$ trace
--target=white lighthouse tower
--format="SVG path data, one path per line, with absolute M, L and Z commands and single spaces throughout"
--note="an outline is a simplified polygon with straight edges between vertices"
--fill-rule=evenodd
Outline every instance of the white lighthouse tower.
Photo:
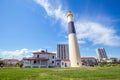
M 68 28 L 69 36 L 68 34 L 69 44 L 69 58 L 71 63 L 71 67 L 80 67 L 82 65 L 81 62 L 80 53 L 77 41 L 76 33 L 73 20 L 73 15 L 71 11 L 70 10 L 67 14 Z

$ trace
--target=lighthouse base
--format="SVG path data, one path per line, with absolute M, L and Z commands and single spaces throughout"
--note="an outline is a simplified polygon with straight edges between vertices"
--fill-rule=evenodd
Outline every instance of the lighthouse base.
M 72 33 L 70 34 L 69 35 L 69 58 L 71 63 L 71 67 L 78 67 L 82 66 L 80 55 L 79 49 L 77 41 L 76 34 Z

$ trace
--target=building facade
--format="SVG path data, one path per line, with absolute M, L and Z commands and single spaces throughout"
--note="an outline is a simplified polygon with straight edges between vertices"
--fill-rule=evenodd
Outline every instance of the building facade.
M 23 58 L 23 67 L 28 68 L 35 68 L 48 67 L 46 68 L 51 67 L 70 67 L 70 60 L 68 59 L 64 59 L 60 60 L 62 59 L 58 59 L 57 60 L 56 55 L 57 54 L 48 52 L 42 51 L 40 52 L 33 52 L 33 57 L 25 58 Z
M 92 66 L 97 65 L 97 61 L 96 58 L 92 57 L 81 57 L 82 65 L 88 66 Z
M 19 64 L 19 60 L 17 59 L 4 59 L 3 62 L 4 65 L 7 66 L 16 66 L 17 64 L 18 62 Z
M 65 59 L 69 59 L 69 53 L 68 48 L 68 44 L 57 44 L 57 59 L 62 59 L 60 60 Z
M 108 59 L 106 52 L 104 48 L 97 48 L 96 51 L 97 57 L 99 62 L 100 62 L 104 61 Z
M 56 63 L 56 55 L 57 54 L 48 52 L 42 51 L 40 52 L 33 52 L 33 57 L 27 58 L 23 58 L 23 63 L 24 63 L 23 67 L 27 67 L 31 68 L 36 67 L 36 68 L 43 67 L 55 67 Z
M 56 60 L 56 67 L 70 67 L 70 60 L 69 59 L 66 59 L 62 60 Z

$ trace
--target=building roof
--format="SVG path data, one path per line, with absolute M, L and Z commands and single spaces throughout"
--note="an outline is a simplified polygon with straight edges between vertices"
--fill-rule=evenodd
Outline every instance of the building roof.
M 33 52 L 33 54 L 46 54 L 57 55 L 55 53 L 45 52 Z
M 81 60 L 95 60 L 97 58 L 91 57 L 81 57 Z
M 50 59 L 44 58 L 24 58 L 24 60 L 40 60 L 45 61 Z

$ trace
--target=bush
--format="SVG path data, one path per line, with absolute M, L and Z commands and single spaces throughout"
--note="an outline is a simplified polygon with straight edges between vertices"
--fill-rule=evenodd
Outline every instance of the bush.
M 103 67 L 108 63 L 102 62 L 97 64 L 99 65 L 97 66 Z
M 21 63 L 19 65 L 21 69 L 23 67 L 23 63 Z

